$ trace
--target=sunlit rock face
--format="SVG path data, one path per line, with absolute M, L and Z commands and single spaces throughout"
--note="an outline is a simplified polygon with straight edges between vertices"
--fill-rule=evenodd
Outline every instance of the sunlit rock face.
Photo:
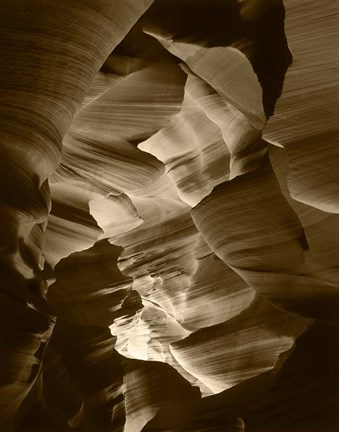
M 0 6 L 0 53 L 2 61 L 0 88 L 0 191 L 1 247 L 0 336 L 0 430 L 29 432 L 68 431 L 90 432 L 193 431 L 263 432 L 338 431 L 339 394 L 339 307 L 338 132 L 338 79 L 339 7 L 334 1 L 260 0 L 60 0 L 4 0 Z

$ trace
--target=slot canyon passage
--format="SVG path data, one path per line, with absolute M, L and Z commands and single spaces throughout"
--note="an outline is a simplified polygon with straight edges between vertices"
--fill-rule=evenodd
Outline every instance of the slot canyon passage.
M 0 95 L 0 432 L 243 432 L 339 432 L 339 3 L 329 0 L 0 0 L 0 44 L 1 66 Z

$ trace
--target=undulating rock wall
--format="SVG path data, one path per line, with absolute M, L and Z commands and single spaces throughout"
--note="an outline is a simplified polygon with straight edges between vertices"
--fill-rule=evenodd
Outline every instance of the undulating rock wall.
M 339 220 L 338 79 L 339 7 L 334 1 L 278 0 L 4 0 L 0 2 L 0 54 L 2 62 L 0 86 L 0 251 L 0 430 L 28 432 L 68 431 L 91 432 L 208 432 L 302 432 L 337 431 L 339 400 Z

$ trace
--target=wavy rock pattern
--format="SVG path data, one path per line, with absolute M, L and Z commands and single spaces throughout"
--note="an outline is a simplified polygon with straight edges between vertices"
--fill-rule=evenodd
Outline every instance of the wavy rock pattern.
M 0 267 L 2 287 L 0 294 L 0 429 L 7 432 L 70 431 L 88 432 L 191 431 L 336 431 L 338 422 L 338 325 L 339 307 L 337 169 L 337 63 L 334 50 L 338 39 L 338 8 L 335 3 L 291 0 L 141 0 L 77 0 L 52 2 L 48 0 L 13 0 L 0 3 L 0 53 L 2 61 L 0 88 L 0 221 Z
M 277 106 L 276 114 L 269 123 L 265 135 L 271 142 L 282 144 L 286 149 L 289 159 L 289 174 L 288 178 L 291 197 L 296 200 L 329 213 L 338 213 L 336 168 L 337 162 L 336 144 L 338 137 L 338 100 L 336 96 L 338 89 L 338 80 L 334 77 L 337 66 L 336 56 L 331 54 L 338 40 L 337 25 L 337 6 L 329 1 L 324 2 L 320 11 L 313 3 L 309 8 L 307 2 L 286 1 L 287 18 L 286 23 L 286 32 L 294 58 L 294 64 L 286 76 L 283 94 Z M 297 22 L 303 22 L 302 29 L 298 30 Z M 318 55 L 321 50 L 322 56 Z

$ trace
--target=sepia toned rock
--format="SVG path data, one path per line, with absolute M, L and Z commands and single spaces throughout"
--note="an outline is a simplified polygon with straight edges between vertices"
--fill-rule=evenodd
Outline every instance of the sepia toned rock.
M 295 0 L 59 0 L 3 0 L 0 4 L 0 225 L 0 431 L 9 432 L 221 432 L 320 432 L 336 432 L 338 428 L 339 207 L 338 96 L 339 9 L 335 2 Z

